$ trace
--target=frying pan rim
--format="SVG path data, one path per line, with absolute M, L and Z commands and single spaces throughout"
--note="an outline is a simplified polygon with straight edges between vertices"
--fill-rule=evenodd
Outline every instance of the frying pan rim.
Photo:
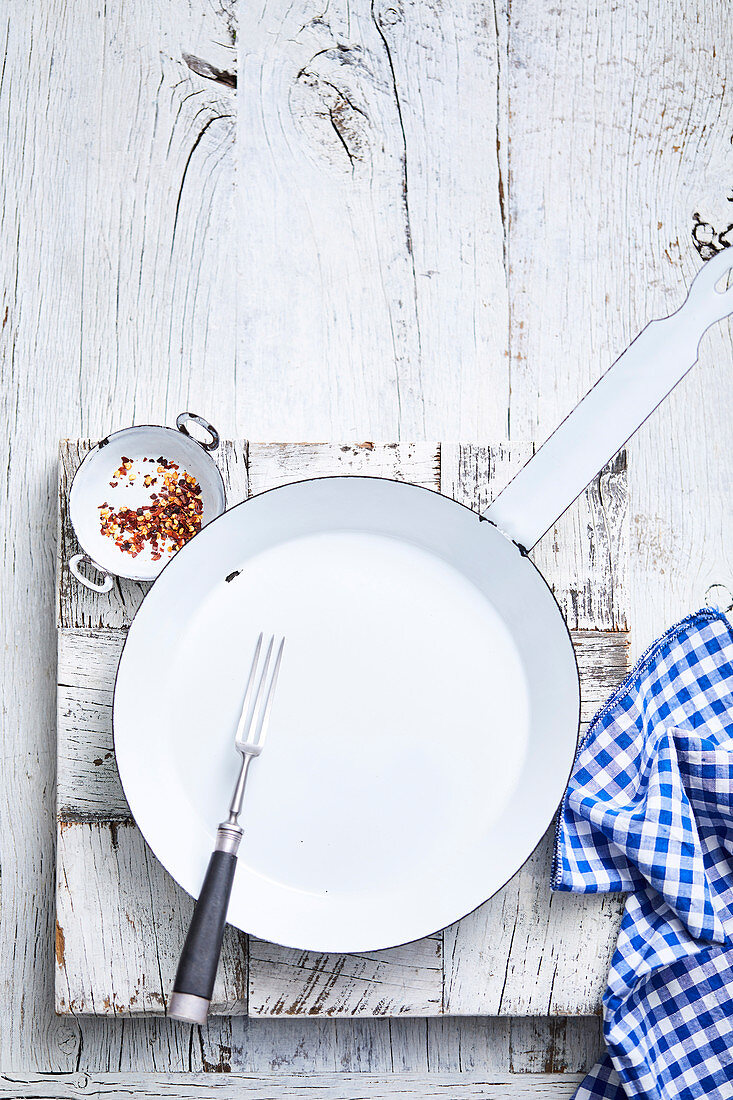
M 479 523 L 488 523 L 504 539 L 511 544 L 540 578 L 555 605 L 566 634 L 576 673 L 577 695 L 577 720 L 575 724 L 575 744 L 569 769 L 558 801 L 548 822 L 525 858 L 499 886 L 470 909 L 452 919 L 448 924 L 387 945 L 363 946 L 359 945 L 346 949 L 335 947 L 328 953 L 349 954 L 392 949 L 436 934 L 452 924 L 464 919 L 497 895 L 532 858 L 553 823 L 556 814 L 562 804 L 577 756 L 580 734 L 580 673 L 577 656 L 568 625 L 555 595 L 543 574 L 531 559 L 528 551 L 502 532 L 495 523 L 469 506 L 427 486 L 377 475 L 349 474 L 322 475 L 276 485 L 250 496 L 226 509 L 192 537 L 166 564 L 151 584 L 143 599 L 143 603 L 157 582 L 179 555 L 202 534 L 225 516 L 259 498 L 282 489 L 319 482 L 332 482 L 349 480 L 362 481 L 377 481 L 399 486 L 406 490 L 417 489 L 429 493 L 447 503 L 460 507 Z M 136 611 L 126 635 L 115 674 L 112 705 L 112 722 L 113 748 L 117 759 L 117 743 L 116 704 L 119 674 L 137 616 Z M 160 859 L 131 810 L 131 815 L 147 847 L 155 858 Z M 271 939 L 267 941 L 286 948 L 298 950 L 321 950 Z M 234 924 L 239 930 L 262 939 L 267 938 Z M 185 892 L 190 893 L 166 867 L 166 871 Z M 120 782 L 126 799 L 125 785 L 120 774 Z

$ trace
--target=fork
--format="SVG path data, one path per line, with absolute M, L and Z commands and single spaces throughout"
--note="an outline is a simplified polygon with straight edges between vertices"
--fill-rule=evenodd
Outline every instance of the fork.
M 204 1024 L 208 1014 L 222 943 L 229 901 L 237 863 L 237 855 L 243 833 L 239 820 L 242 807 L 249 765 L 261 752 L 264 744 L 285 642 L 284 636 L 277 645 L 275 635 L 271 637 L 260 669 L 263 634 L 260 634 L 256 644 L 235 736 L 235 746 L 241 755 L 241 764 L 227 819 L 219 824 L 215 844 L 182 951 L 167 1011 L 169 1017 L 194 1024 Z

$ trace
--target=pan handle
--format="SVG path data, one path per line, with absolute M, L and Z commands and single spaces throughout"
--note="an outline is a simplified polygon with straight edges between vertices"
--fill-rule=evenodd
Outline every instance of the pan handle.
M 699 342 L 709 326 L 733 313 L 733 287 L 726 278 L 733 269 L 733 246 L 713 256 L 695 276 L 684 304 L 673 315 L 650 323 L 575 408 L 483 514 L 525 552 L 531 549 L 697 361 Z

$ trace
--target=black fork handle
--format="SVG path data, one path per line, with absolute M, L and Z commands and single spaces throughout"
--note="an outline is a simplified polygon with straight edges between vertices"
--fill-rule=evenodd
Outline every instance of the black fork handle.
M 206 1022 L 218 966 L 231 891 L 237 864 L 237 852 L 243 831 L 238 825 L 223 823 L 218 830 L 216 847 L 212 853 L 182 951 L 167 1011 L 169 1017 L 194 1024 L 202 1024 Z

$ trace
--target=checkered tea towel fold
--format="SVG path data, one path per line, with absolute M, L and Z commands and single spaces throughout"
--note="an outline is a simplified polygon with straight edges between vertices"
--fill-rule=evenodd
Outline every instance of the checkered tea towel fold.
M 630 891 L 602 1005 L 607 1056 L 582 1082 L 575 1100 L 599 1099 L 680 1100 L 733 1098 L 733 630 L 724 615 L 704 609 L 681 621 L 648 649 L 626 681 L 597 714 L 579 748 L 558 821 L 553 888 L 579 892 Z

